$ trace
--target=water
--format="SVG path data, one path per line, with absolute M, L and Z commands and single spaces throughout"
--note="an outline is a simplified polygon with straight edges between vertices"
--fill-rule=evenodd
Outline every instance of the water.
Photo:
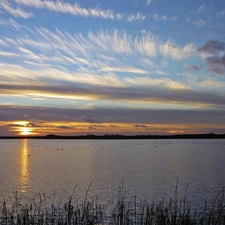
M 0 194 L 2 198 L 8 198 L 16 191 L 22 195 L 27 196 L 31 196 L 40 193 L 44 193 L 50 198 L 54 195 L 63 201 L 73 194 L 75 199 L 84 199 L 84 197 L 89 185 L 91 185 L 87 195 L 94 198 L 98 198 L 106 202 L 115 200 L 118 196 L 118 190 L 122 183 L 126 192 L 126 197 L 131 199 L 135 196 L 139 199 L 146 199 L 150 201 L 174 196 L 176 181 L 178 177 L 179 192 L 181 197 L 184 193 L 185 189 L 188 185 L 187 192 L 188 198 L 196 204 L 201 204 L 205 200 L 212 199 L 225 185 L 225 140 L 27 140 L 0 140 Z

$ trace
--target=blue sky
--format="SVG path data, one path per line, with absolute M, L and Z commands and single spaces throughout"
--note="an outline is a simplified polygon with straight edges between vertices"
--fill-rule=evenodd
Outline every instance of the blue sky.
M 110 133 L 139 134 L 203 133 L 225 133 L 225 0 L 207 0 L 133 0 L 120 1 L 102 0 L 98 1 L 88 0 L 83 1 L 61 0 L 1 0 L 0 5 L 0 135 L 34 134 L 43 135 L 50 133 L 70 135 L 93 133 L 98 134 Z

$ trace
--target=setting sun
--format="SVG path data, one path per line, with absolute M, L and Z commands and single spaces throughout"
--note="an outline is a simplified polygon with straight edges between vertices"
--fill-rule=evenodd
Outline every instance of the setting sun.
M 30 128 L 26 127 L 21 127 L 21 133 L 19 134 L 24 135 L 31 135 L 31 131 Z

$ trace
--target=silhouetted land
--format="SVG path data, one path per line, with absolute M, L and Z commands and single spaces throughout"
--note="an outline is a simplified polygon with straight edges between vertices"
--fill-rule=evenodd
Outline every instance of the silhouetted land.
M 225 139 L 225 134 L 220 134 L 209 133 L 205 134 L 186 134 L 166 135 L 120 135 L 118 134 L 114 135 L 110 134 L 100 135 L 95 135 L 91 134 L 75 136 L 63 136 L 51 134 L 44 136 L 31 136 L 33 135 L 27 136 L 1 136 L 0 139 L 107 139 L 156 139 Z

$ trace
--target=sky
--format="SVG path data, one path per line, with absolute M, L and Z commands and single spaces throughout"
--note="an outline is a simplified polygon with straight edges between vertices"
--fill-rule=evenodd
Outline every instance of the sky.
M 225 133 L 225 0 L 77 0 L 0 0 L 0 136 L 59 134 L 57 135 L 116 134 L 134 135 L 145 134 L 177 134 L 200 133 Z

